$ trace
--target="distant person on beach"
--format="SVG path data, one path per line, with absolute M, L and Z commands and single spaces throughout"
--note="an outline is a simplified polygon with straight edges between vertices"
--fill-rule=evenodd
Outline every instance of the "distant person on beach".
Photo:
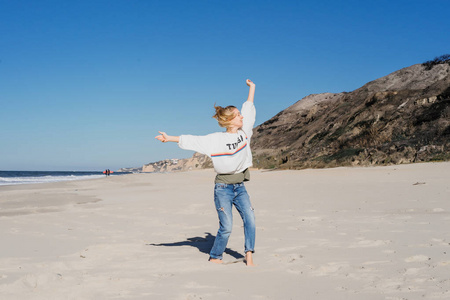
M 219 126 L 226 128 L 226 132 L 218 132 L 203 136 L 184 135 L 178 136 L 170 136 L 163 132 L 155 138 L 162 142 L 177 142 L 180 148 L 195 151 L 211 157 L 216 174 L 214 193 L 214 200 L 219 219 L 219 229 L 210 253 L 210 261 L 218 264 L 222 263 L 223 253 L 225 251 L 232 228 L 233 217 L 232 212 L 232 205 L 236 207 L 243 221 L 245 238 L 245 261 L 248 266 L 254 266 L 252 255 L 255 244 L 255 221 L 254 210 L 251 204 L 249 196 L 244 185 L 244 181 L 248 181 L 251 177 L 248 168 L 252 166 L 252 156 L 250 148 L 250 141 L 256 113 L 254 103 L 255 84 L 247 78 L 246 83 L 249 87 L 248 99 L 242 106 L 241 112 L 234 106 L 221 107 L 214 105 L 216 113 L 213 117 L 217 119 Z

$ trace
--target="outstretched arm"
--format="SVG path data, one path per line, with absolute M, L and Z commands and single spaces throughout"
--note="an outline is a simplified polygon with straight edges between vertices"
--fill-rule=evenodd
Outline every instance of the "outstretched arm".
M 248 80 L 247 78 L 246 83 L 249 87 L 249 92 L 247 101 L 254 102 L 255 86 L 255 85 L 249 78 Z
M 164 143 L 169 142 L 179 142 L 179 136 L 170 136 L 165 133 L 166 132 L 160 132 L 159 130 L 160 135 L 156 136 L 155 138 Z
M 246 134 L 249 139 L 252 135 L 252 130 L 255 122 L 256 112 L 254 104 L 255 85 L 251 80 L 247 79 L 246 82 L 249 87 L 249 93 L 247 101 L 242 105 L 241 114 L 244 118 L 243 119 L 242 131 L 243 130 Z

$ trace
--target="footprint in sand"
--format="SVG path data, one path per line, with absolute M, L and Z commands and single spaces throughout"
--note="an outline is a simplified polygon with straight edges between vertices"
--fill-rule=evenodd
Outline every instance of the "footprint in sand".
M 19 279 L 25 287 L 32 289 L 49 284 L 51 282 L 58 281 L 62 279 L 62 275 L 58 273 L 44 273 L 40 274 L 28 274 L 23 277 Z
M 161 279 L 173 277 L 176 274 L 170 273 L 159 273 L 156 275 L 155 276 Z
M 411 256 L 405 259 L 405 262 L 422 262 L 427 261 L 432 259 L 427 256 L 423 255 L 414 255 L 416 256 Z
M 330 263 L 320 266 L 313 271 L 311 273 L 316 276 L 327 276 L 332 275 L 337 272 L 342 270 L 343 268 L 347 269 L 349 267 L 349 263 L 347 262 L 330 262 Z
M 350 245 L 349 248 L 360 248 L 373 247 L 377 247 L 386 245 L 390 243 L 392 241 L 386 240 L 362 240 L 360 241 L 359 241 Z
M 420 274 L 421 270 L 422 272 L 423 270 L 419 268 L 409 268 L 405 270 L 404 274 L 407 275 L 415 275 Z

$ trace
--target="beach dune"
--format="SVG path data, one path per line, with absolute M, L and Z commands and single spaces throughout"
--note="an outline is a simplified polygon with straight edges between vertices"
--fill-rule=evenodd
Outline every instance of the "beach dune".
M 233 231 L 224 257 L 225 265 L 208 263 L 208 254 L 218 228 L 218 221 L 213 202 L 214 171 L 209 170 L 164 174 L 135 174 L 91 180 L 15 186 L 0 186 L 0 299 L 393 299 L 450 299 L 450 162 L 379 167 L 322 169 L 290 171 L 252 171 L 252 180 L 246 184 L 255 210 L 257 228 L 255 262 L 258 266 L 251 269 L 243 264 L 244 244 L 242 221 L 235 211 Z

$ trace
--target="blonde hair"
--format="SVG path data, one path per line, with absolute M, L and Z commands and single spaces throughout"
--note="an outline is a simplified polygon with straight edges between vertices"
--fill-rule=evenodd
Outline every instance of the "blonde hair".
M 237 109 L 236 107 L 231 105 L 224 108 L 223 107 L 214 105 L 214 106 L 216 112 L 213 118 L 217 119 L 219 126 L 224 127 L 228 127 L 230 124 L 230 122 L 236 115 L 235 109 Z

